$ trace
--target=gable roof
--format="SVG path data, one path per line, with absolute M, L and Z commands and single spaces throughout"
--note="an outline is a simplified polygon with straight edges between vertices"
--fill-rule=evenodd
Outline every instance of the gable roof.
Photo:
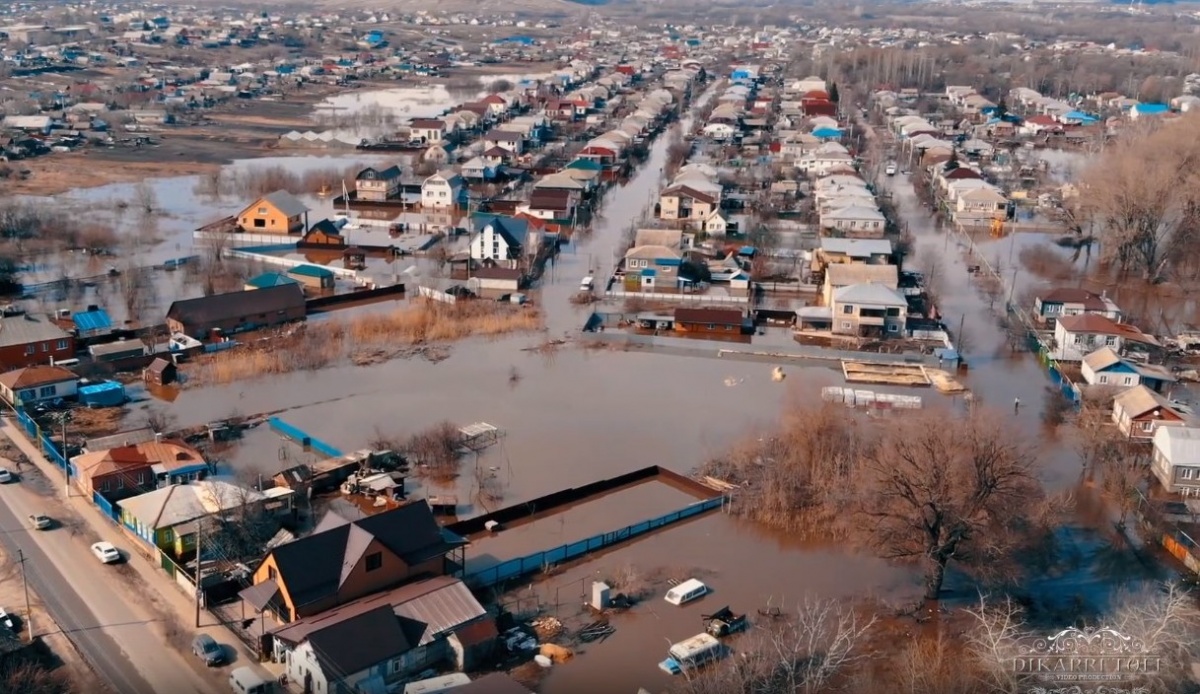
M 889 307 L 907 307 L 908 303 L 904 296 L 895 289 L 879 283 L 870 282 L 845 286 L 835 289 L 833 293 L 833 300 L 837 303 L 855 303 L 879 305 Z
M 686 185 L 679 185 L 670 187 L 662 192 L 661 197 L 669 197 L 673 196 L 678 197 L 690 197 L 696 200 L 709 204 L 713 204 L 717 201 L 715 198 Z
M 267 272 L 250 279 L 246 281 L 245 285 L 261 289 L 291 284 L 297 284 L 298 280 L 281 273 L 273 272 Z
M 29 314 L 0 318 L 0 347 L 5 347 L 30 344 L 30 343 L 63 339 L 69 337 L 68 333 L 60 327 L 48 319 L 40 319 Z
M 64 367 L 45 365 L 36 365 L 10 371 L 0 375 L 0 385 L 14 391 L 34 387 L 70 381 L 79 380 L 79 376 Z
M 172 302 L 166 316 L 185 324 L 202 324 L 216 322 L 226 318 L 262 314 L 268 314 L 305 305 L 304 293 L 298 284 L 286 284 L 261 289 L 232 292 Z
M 364 168 L 356 175 L 356 180 L 389 180 L 401 177 L 401 171 L 398 165 L 393 165 L 382 170 L 371 167 Z
M 309 211 L 308 207 L 293 195 L 284 190 L 278 190 L 261 197 L 260 201 L 268 203 L 276 208 L 279 212 L 287 217 L 292 217 L 304 214 Z M 259 205 L 257 201 L 244 209 L 248 210 Z
M 1200 465 L 1200 428 L 1177 426 L 1168 427 L 1159 427 L 1155 432 L 1153 438 L 1153 444 L 1163 455 L 1171 465 Z
M 105 450 L 91 451 L 75 457 L 71 461 L 81 476 L 91 478 L 128 469 L 138 469 L 146 467 L 161 466 L 166 471 L 205 464 L 205 459 L 197 450 L 181 442 L 175 441 L 156 441 L 152 440 Z
M 220 480 L 205 480 L 184 485 L 176 484 L 123 500 L 121 504 L 122 510 L 136 518 L 146 527 L 157 530 L 176 526 L 225 511 L 237 509 L 263 500 L 267 497 L 258 491 Z
M 1126 340 L 1156 346 L 1160 345 L 1156 339 L 1143 333 L 1134 326 L 1116 322 L 1105 316 L 1094 314 L 1081 314 L 1070 316 L 1065 316 L 1057 319 L 1058 325 L 1062 326 L 1065 331 L 1073 333 L 1092 333 L 1119 336 Z
M 636 230 L 635 234 L 634 247 L 653 245 L 666 247 L 679 251 L 682 247 L 682 231 L 678 229 L 666 229 L 645 228 Z
M 1082 362 L 1095 372 L 1101 371 L 1122 362 L 1121 357 L 1110 347 L 1104 346 L 1084 356 Z
M 302 606 L 335 594 L 372 541 L 377 541 L 390 552 L 410 566 L 444 554 L 456 545 L 442 533 L 425 500 L 407 504 L 383 513 L 351 521 L 331 512 L 325 515 L 312 534 L 278 546 L 272 552 L 280 579 L 284 584 L 295 606 Z
M 1105 310 L 1108 306 L 1102 297 L 1082 288 L 1066 287 L 1062 287 L 1049 290 L 1038 297 L 1043 304 L 1081 304 L 1085 310 Z
M 480 215 L 473 219 L 474 233 L 480 233 L 490 224 L 493 228 L 493 232 L 499 234 L 510 248 L 523 246 L 528 234 L 529 223 L 526 219 L 497 215 Z
M 839 264 L 832 264 L 826 270 L 826 281 L 832 288 L 843 287 L 856 284 L 875 283 L 882 284 L 889 287 L 896 287 L 898 283 L 898 269 L 893 265 Z
M 890 240 L 884 239 L 858 239 L 825 237 L 820 240 L 820 250 L 828 254 L 845 255 L 852 258 L 868 258 L 875 255 L 891 255 L 893 249 Z
M 1161 408 L 1168 411 L 1178 419 L 1182 419 L 1181 414 L 1175 410 L 1165 398 L 1144 385 L 1138 385 L 1123 392 L 1114 398 L 1114 406 L 1118 406 L 1132 418 L 1139 417 L 1156 409 Z

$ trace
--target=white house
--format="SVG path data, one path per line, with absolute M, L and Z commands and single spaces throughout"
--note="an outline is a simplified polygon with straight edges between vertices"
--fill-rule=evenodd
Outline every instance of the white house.
M 714 140 L 721 141 L 726 141 L 732 139 L 738 131 L 735 126 L 728 123 L 720 122 L 722 123 L 711 123 L 704 126 L 703 131 L 704 135 Z
M 437 119 L 415 119 L 409 124 L 410 139 L 417 140 L 427 143 L 438 143 L 442 141 L 446 132 L 446 124 L 443 120 Z
M 1153 337 L 1146 335 L 1132 325 L 1118 323 L 1101 315 L 1090 314 L 1059 317 L 1055 326 L 1052 355 L 1056 360 L 1078 362 L 1083 360 L 1084 356 L 1103 346 L 1111 347 L 1116 353 L 1121 354 L 1131 346 L 1141 346 L 1158 347 L 1158 343 Z
M 518 268 L 522 260 L 522 254 L 525 249 L 529 232 L 528 222 L 521 219 L 497 216 L 489 219 L 479 220 L 469 246 L 470 258 L 476 261 L 485 261 L 498 267 Z
M 459 174 L 451 170 L 447 170 L 435 174 L 427 178 L 422 184 L 422 206 L 426 208 L 438 208 L 453 207 L 458 204 L 463 186 L 463 181 Z
M 820 216 L 820 223 L 823 228 L 841 230 L 851 236 L 858 235 L 870 237 L 882 237 L 885 229 L 886 220 L 883 214 L 876 208 L 863 205 L 856 205 L 834 210 Z
M 78 390 L 79 377 L 67 369 L 57 366 L 37 365 L 17 369 L 0 375 L 0 396 L 11 405 L 27 405 L 45 401 L 76 397 Z
M 1168 492 L 1177 493 L 1187 496 L 1200 495 L 1200 428 L 1182 426 L 1157 428 L 1153 437 L 1153 455 L 1151 469 L 1154 475 Z

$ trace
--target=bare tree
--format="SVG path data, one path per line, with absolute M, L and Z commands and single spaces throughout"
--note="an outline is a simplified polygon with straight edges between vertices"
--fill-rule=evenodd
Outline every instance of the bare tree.
M 771 624 L 747 639 L 739 658 L 731 659 L 698 673 L 689 673 L 676 691 L 680 694 L 714 694 L 732 692 L 754 692 L 758 694 L 813 694 L 828 690 L 832 683 L 874 656 L 866 647 L 866 640 L 878 621 L 876 617 L 859 615 L 853 608 L 832 600 L 821 600 L 806 596 L 797 606 L 795 614 Z
M 866 483 L 860 511 L 871 534 L 869 540 L 885 557 L 918 561 L 924 570 L 926 599 L 936 599 L 940 594 L 950 562 L 986 575 L 1008 569 L 1012 551 L 1039 532 L 1045 496 L 1036 475 L 1034 454 L 1020 443 L 1025 439 L 990 412 L 979 410 L 966 415 L 950 416 L 945 412 L 928 412 L 889 430 L 868 452 Z
M 145 214 L 152 214 L 157 208 L 157 197 L 153 188 L 147 181 L 143 180 L 136 185 L 134 189 L 134 197 L 136 206 Z

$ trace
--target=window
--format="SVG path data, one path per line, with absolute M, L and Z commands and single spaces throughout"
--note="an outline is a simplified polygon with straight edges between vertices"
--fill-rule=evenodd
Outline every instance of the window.
M 277 576 L 277 572 L 275 566 L 268 566 L 268 580 L 275 580 Z
M 54 397 L 56 394 L 56 386 L 51 385 L 39 388 L 39 398 L 45 398 Z
M 57 350 L 64 350 L 68 349 L 68 341 L 65 339 L 60 339 L 57 343 Z
M 366 571 L 371 572 L 382 568 L 382 552 L 375 552 L 366 556 Z
M 1123 384 L 1127 386 L 1131 386 L 1134 384 L 1134 380 L 1133 376 L 1125 376 L 1124 379 Z
M 1098 381 L 1099 384 L 1107 384 L 1108 382 L 1108 376 L 1103 374 L 1099 376 Z
M 898 332 L 898 326 L 895 324 L 890 324 L 888 327 L 888 331 L 893 333 Z
M 260 218 L 258 219 L 254 219 L 253 224 L 253 228 L 266 228 L 266 220 Z
M 1141 423 L 1141 429 L 1146 432 L 1153 431 L 1156 423 L 1153 421 L 1146 421 Z
M 388 675 L 397 675 L 401 673 L 403 664 L 401 659 L 394 659 L 388 662 Z
M 1073 336 L 1073 344 L 1080 345 L 1084 343 L 1084 336 L 1079 334 Z
M 259 207 L 257 210 L 257 214 L 260 215 L 264 215 L 268 214 L 268 209 L 265 207 Z
M 845 314 L 852 315 L 854 312 L 854 306 L 847 304 L 843 306 L 843 313 Z
M 123 476 L 118 476 L 117 481 L 116 488 L 119 490 L 124 488 L 124 480 Z
M 26 345 L 25 354 L 28 355 L 32 355 L 36 353 L 36 346 L 31 344 Z
M 1116 345 L 1117 340 L 1116 336 L 1109 335 L 1105 337 L 1105 345 L 1111 347 Z
M 1193 476 L 1193 468 L 1180 468 L 1180 479 L 1187 480 L 1191 480 Z
M 41 344 L 41 351 L 44 353 L 49 351 L 49 344 L 48 342 L 44 342 L 42 343 Z
M 842 324 L 842 328 L 845 329 L 850 329 L 853 327 L 851 322 L 849 321 L 843 321 Z

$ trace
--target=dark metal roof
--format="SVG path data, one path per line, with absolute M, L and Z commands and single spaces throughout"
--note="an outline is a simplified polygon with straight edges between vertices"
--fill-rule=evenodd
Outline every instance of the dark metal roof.
M 338 679 L 361 672 L 378 664 L 395 658 L 411 650 L 413 646 L 407 637 L 402 624 L 388 604 L 382 604 L 370 610 L 339 622 L 335 622 L 309 635 L 308 640 L 326 675 L 332 679 Z
M 305 303 L 303 291 L 297 284 L 288 284 L 258 289 L 227 293 L 173 302 L 167 313 L 167 317 L 185 324 L 202 325 L 218 322 L 225 319 L 246 317 L 272 313 L 303 307 Z

